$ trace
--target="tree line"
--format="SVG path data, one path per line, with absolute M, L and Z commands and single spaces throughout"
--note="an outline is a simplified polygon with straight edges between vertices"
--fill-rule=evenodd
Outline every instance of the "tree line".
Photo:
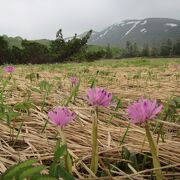
M 84 54 L 85 51 L 87 47 L 87 42 L 90 37 L 92 30 L 89 31 L 85 36 L 81 38 L 77 38 L 76 34 L 72 39 L 67 41 L 63 38 L 62 32 L 61 28 L 56 34 L 56 38 L 53 42 L 52 40 L 49 47 L 47 46 L 34 41 L 22 40 L 21 45 L 22 48 L 17 48 L 19 47 L 14 46 L 11 48 L 9 48 L 8 43 L 3 37 L 4 36 L 0 36 L 0 64 L 10 63 L 17 64 L 24 64 L 29 63 L 33 64 L 50 63 L 63 62 L 67 60 L 72 60 L 76 59 L 76 56 L 80 56 L 80 54 Z
M 180 39 L 175 42 L 174 42 L 170 39 L 168 39 L 168 40 L 162 43 L 158 46 L 153 45 L 155 46 L 149 47 L 149 45 L 145 43 L 143 47 L 139 47 L 136 42 L 132 43 L 129 41 L 126 42 L 126 47 L 122 49 L 121 54 L 120 56 L 125 58 L 128 57 L 176 57 L 180 56 Z
M 57 32 L 56 37 L 56 39 L 52 41 L 51 42 L 49 47 L 47 46 L 34 41 L 22 40 L 21 44 L 21 48 L 19 48 L 15 46 L 9 47 L 8 43 L 4 38 L 3 36 L 0 36 L 0 64 L 12 63 L 13 64 L 25 64 L 29 63 L 33 64 L 52 63 L 58 63 L 68 61 L 76 61 L 80 62 L 85 60 L 87 61 L 91 61 L 96 59 L 112 57 L 110 48 L 109 46 L 104 50 L 93 52 L 87 50 L 87 42 L 91 35 L 92 31 L 92 30 L 88 31 L 86 35 L 85 36 L 81 38 L 77 37 L 76 33 L 73 38 L 69 40 L 65 40 L 62 33 L 62 29 L 61 29 Z
M 108 59 L 115 58 L 120 58 L 139 57 L 143 56 L 144 57 L 171 57 L 180 56 L 180 39 L 174 42 L 169 39 L 158 47 L 155 46 L 150 48 L 148 44 L 146 44 L 142 47 L 139 47 L 136 42 L 133 43 L 129 41 L 126 42 L 125 48 L 120 48 L 119 54 L 113 55 L 113 48 L 111 48 L 109 44 L 104 48 L 92 51 L 89 51 L 87 43 L 92 33 L 92 30 L 88 31 L 85 37 L 79 38 L 76 33 L 71 40 L 66 41 L 63 36 L 61 28 L 57 33 L 55 40 L 51 41 L 50 46 L 47 46 L 34 41 L 22 40 L 21 44 L 21 48 L 14 46 L 10 48 L 7 41 L 5 40 L 3 36 L 0 36 L 0 64 L 5 64 L 9 63 L 16 64 L 25 64 L 29 63 L 33 64 L 52 63 L 57 63 L 69 61 L 74 61 L 78 62 L 87 61 L 91 61 L 104 58 Z

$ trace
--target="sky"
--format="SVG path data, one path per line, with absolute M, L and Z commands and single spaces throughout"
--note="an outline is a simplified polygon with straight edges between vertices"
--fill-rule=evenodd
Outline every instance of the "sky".
M 123 20 L 130 19 L 142 19 L 150 17 L 160 17 L 178 19 L 180 20 L 180 0 L 0 0 L 0 35 L 5 34 L 12 37 L 16 36 L 20 36 L 27 39 L 55 39 L 56 32 L 61 28 L 63 32 L 64 37 L 68 37 L 74 35 L 75 33 L 79 34 L 92 29 L 96 31 L 99 31 L 115 23 L 119 23 Z

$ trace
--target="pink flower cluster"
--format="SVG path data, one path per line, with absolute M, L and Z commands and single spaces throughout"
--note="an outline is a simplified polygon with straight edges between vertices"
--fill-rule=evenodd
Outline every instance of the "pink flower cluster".
M 8 73 L 13 73 L 11 72 L 15 71 L 15 68 L 12 66 L 6 66 L 4 69 L 4 71 Z
M 112 94 L 107 92 L 107 91 L 102 88 L 92 88 L 87 91 L 87 96 L 89 104 L 93 106 L 102 106 L 106 107 L 110 105 L 112 98 Z
M 61 127 L 67 126 L 69 123 L 75 119 L 76 115 L 75 113 L 70 111 L 68 108 L 64 107 L 59 107 L 57 108 L 52 111 L 48 112 L 48 116 L 53 124 L 54 124 Z
M 68 108 L 64 107 L 58 107 L 52 111 L 48 112 L 48 116 L 53 124 L 54 124 L 61 127 L 67 126 L 70 122 L 74 120 L 76 116 L 74 112 L 71 112 Z M 87 95 L 89 103 L 90 104 L 94 106 L 101 106 L 108 107 L 106 106 L 110 105 L 112 99 L 112 95 L 113 94 L 109 93 L 102 88 L 93 88 L 88 90 Z
M 73 76 L 74 77 L 70 77 L 70 82 L 71 80 L 72 85 L 76 85 L 78 82 L 78 81 L 77 77 Z
M 135 102 L 127 108 L 127 112 L 131 122 L 135 124 L 140 124 L 144 123 L 149 120 L 154 118 L 159 112 L 161 112 L 163 106 L 161 105 L 158 106 L 157 102 L 156 100 L 152 100 L 154 101 L 142 98 Z
M 131 122 L 135 124 L 141 124 L 147 122 L 147 121 L 155 118 L 158 113 L 160 113 L 163 107 L 161 103 L 159 106 L 156 100 L 151 100 L 143 98 L 141 98 L 136 102 L 135 102 L 127 108 L 127 112 L 128 116 L 129 117 Z M 106 107 L 109 106 L 112 100 L 112 94 L 108 92 L 102 88 L 89 88 L 87 92 L 87 99 L 90 105 L 97 107 L 100 106 Z M 76 116 L 74 112 L 71 112 L 68 108 L 64 107 L 59 107 L 52 111 L 48 112 L 48 116 L 51 120 L 52 123 L 58 126 L 63 127 L 67 125 L 72 121 L 74 120 Z

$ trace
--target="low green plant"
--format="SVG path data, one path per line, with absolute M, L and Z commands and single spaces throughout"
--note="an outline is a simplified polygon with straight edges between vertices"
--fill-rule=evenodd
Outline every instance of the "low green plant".
M 79 79 L 78 83 L 74 86 L 73 86 L 71 90 L 70 95 L 67 99 L 67 100 L 64 104 L 64 106 L 68 106 L 71 101 L 72 103 L 72 100 L 75 101 L 75 99 L 79 90 L 81 80 Z
M 139 153 L 133 152 L 129 150 L 128 149 L 128 148 L 124 146 L 123 148 L 122 146 L 121 159 L 124 160 L 116 163 L 115 162 L 115 166 L 122 170 L 123 171 L 128 174 L 132 173 L 132 168 L 133 168 L 137 171 L 141 171 L 147 169 L 152 168 L 152 159 L 150 158 L 149 157 L 150 154 L 148 153 Z
M 39 79 L 40 77 L 39 73 L 31 73 L 27 75 L 26 76 L 25 78 L 30 80 L 31 83 L 34 81 Z
M 33 88 L 35 87 L 31 88 L 31 90 L 40 94 L 42 94 L 42 101 L 41 108 L 41 112 L 43 112 L 46 100 L 51 90 L 52 84 L 51 84 L 47 81 L 45 80 L 43 80 L 39 83 L 38 88 Z
M 66 150 L 67 152 L 67 147 L 66 145 L 60 146 L 58 144 L 55 150 L 53 161 L 50 166 L 49 168 L 43 165 L 36 165 L 38 161 L 35 159 L 30 159 L 23 162 L 17 164 L 11 167 L 3 173 L 0 177 L 1 180 L 25 180 L 23 179 L 32 180 L 56 180 L 60 178 L 66 179 L 69 180 L 74 180 L 74 177 L 66 171 L 64 167 L 63 168 L 63 163 L 61 159 L 65 154 Z M 43 173 L 43 170 L 48 170 L 48 174 Z

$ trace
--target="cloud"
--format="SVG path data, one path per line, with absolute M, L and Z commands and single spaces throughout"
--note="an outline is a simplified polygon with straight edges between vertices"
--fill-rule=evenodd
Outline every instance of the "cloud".
M 180 19 L 180 1 L 178 0 L 164 1 L 166 0 L 121 0 L 12 0 L 0 0 L 0 23 L 1 25 L 0 30 L 0 34 L 6 34 L 10 36 L 22 36 L 23 38 L 32 39 L 48 38 L 53 39 L 55 38 L 56 31 L 61 28 L 63 29 L 63 34 L 66 36 L 70 36 L 76 33 L 80 33 L 89 30 L 89 29 L 100 30 L 114 23 L 117 23 L 125 19 L 142 19 L 148 17 L 167 17 L 171 18 Z

